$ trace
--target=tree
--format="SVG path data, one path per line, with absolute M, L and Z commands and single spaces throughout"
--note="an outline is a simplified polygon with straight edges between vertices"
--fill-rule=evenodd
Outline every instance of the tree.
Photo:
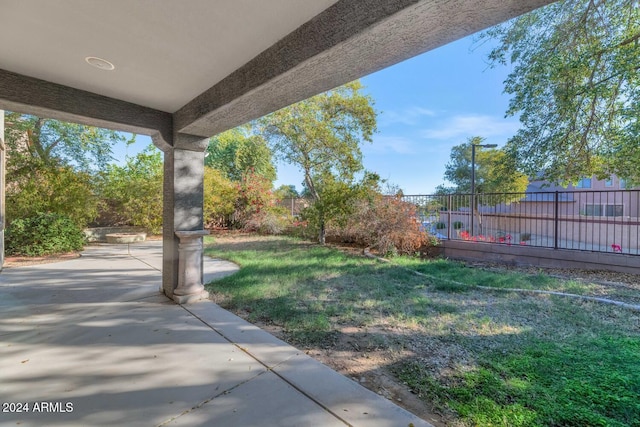
M 243 176 L 241 181 L 237 184 L 238 188 L 238 197 L 236 201 L 236 215 L 238 223 L 245 229 L 249 222 L 255 224 L 269 208 L 275 204 L 275 199 L 272 190 L 272 182 L 264 176 L 256 173 L 252 170 L 248 170 Z
M 468 206 L 472 203 L 471 210 L 476 220 L 473 225 L 477 224 L 482 231 L 482 218 L 478 209 L 478 205 L 490 205 L 494 206 L 500 203 L 510 203 L 522 199 L 522 194 L 526 189 L 529 183 L 527 176 L 517 170 L 514 159 L 506 154 L 502 149 L 484 148 L 475 150 L 475 194 L 470 198 L 470 203 L 466 204 L 463 197 L 452 201 L 453 206 L 445 206 L 449 209 L 456 209 L 465 204 Z M 471 193 L 472 165 L 472 145 L 480 145 L 485 139 L 477 136 L 469 138 L 467 142 L 453 147 L 451 153 L 451 160 L 445 167 L 445 178 L 455 185 L 452 190 L 457 193 Z M 477 194 L 496 193 L 485 197 L 473 197 Z M 437 190 L 441 192 L 448 188 L 441 186 Z M 472 235 L 475 231 L 475 227 L 472 227 Z
M 324 200 L 323 193 L 324 189 L 335 188 L 339 182 L 350 184 L 356 173 L 362 170 L 362 154 L 360 148 L 361 141 L 370 141 L 376 129 L 376 114 L 372 106 L 373 102 L 370 97 L 361 93 L 362 86 L 358 80 L 287 107 L 269 115 L 260 120 L 261 133 L 271 145 L 276 156 L 283 161 L 298 166 L 304 174 L 304 185 L 317 207 L 318 240 L 323 245 L 325 241 L 325 223 L 338 207 L 329 205 L 329 201 L 340 203 L 339 199 Z
M 303 210 L 302 214 L 302 218 L 308 222 L 312 230 L 318 230 L 318 240 L 320 244 L 324 244 L 326 239 L 326 232 L 329 224 L 333 225 L 337 228 L 341 228 L 344 224 L 355 207 L 355 203 L 361 197 L 361 188 L 358 183 L 344 180 L 337 177 L 329 171 L 325 170 L 324 172 L 314 175 L 313 179 L 316 191 L 321 196 L 317 199 L 308 207 Z
M 239 196 L 240 189 L 238 183 L 232 181 L 226 177 L 224 173 L 217 169 L 206 166 L 204 172 L 204 193 L 203 214 L 206 227 L 218 226 L 218 227 L 226 225 L 229 217 L 234 213 Z
M 484 148 L 476 149 L 475 162 L 476 167 L 475 180 L 475 193 L 520 193 L 525 191 L 528 185 L 528 177 L 517 170 L 513 160 L 501 149 Z M 452 183 L 453 187 L 440 186 L 437 190 L 439 194 L 445 191 L 457 193 L 471 193 L 471 177 L 472 145 L 481 145 L 485 139 L 477 136 L 469 138 L 465 143 L 453 147 L 451 151 L 450 160 L 445 169 L 445 178 Z M 500 202 L 505 201 L 501 197 Z
M 97 167 L 104 167 L 111 159 L 111 146 L 125 139 L 117 132 L 47 119 L 11 112 L 5 112 L 7 153 L 6 176 L 7 218 L 9 222 L 19 218 L 31 218 L 40 213 L 55 213 L 67 216 L 80 228 L 84 227 L 98 215 L 98 201 L 94 194 L 91 170 Z
M 128 157 L 124 165 L 109 164 L 98 176 L 98 191 L 103 203 L 103 215 L 109 216 L 109 223 L 123 224 L 143 227 L 153 234 L 159 234 L 162 229 L 162 209 L 163 197 L 162 193 L 163 175 L 163 165 L 162 154 L 154 145 L 150 145 L 133 157 Z
M 507 144 L 506 150 L 531 177 L 541 172 L 547 180 L 566 183 L 594 174 L 601 178 L 614 173 L 632 183 L 640 183 L 640 73 L 640 8 L 637 0 L 563 0 L 539 9 L 487 31 L 480 37 L 480 41 L 492 38 L 499 42 L 489 55 L 491 65 L 512 63 L 512 70 L 505 82 L 505 92 L 512 95 L 507 116 L 519 115 L 523 127 Z
M 231 181 L 241 181 L 243 176 L 250 170 L 272 182 L 276 177 L 276 170 L 272 162 L 272 153 L 261 135 L 253 133 L 251 125 L 243 125 L 212 137 L 208 146 L 205 164 L 220 171 Z
M 11 112 L 5 112 L 5 135 L 9 151 L 9 160 L 8 171 L 12 172 L 11 166 L 15 168 L 34 166 L 28 160 L 39 160 L 36 164 L 41 167 L 67 165 L 79 170 L 87 171 L 97 168 L 104 168 L 112 159 L 111 146 L 126 140 L 120 133 L 110 130 L 64 122 Z
M 42 213 L 53 213 L 67 216 L 78 228 L 83 228 L 98 216 L 98 200 L 94 193 L 92 178 L 87 172 L 77 171 L 69 166 L 59 165 L 52 165 L 44 166 L 39 159 L 32 159 L 27 163 L 23 163 L 22 173 L 16 174 L 14 170 L 9 169 L 6 178 L 6 211 L 7 223 L 11 224 L 14 220 L 33 218 Z
M 277 199 L 281 200 L 286 199 L 296 198 L 301 197 L 296 189 L 295 185 L 285 185 L 283 184 L 274 191 L 274 195 L 275 195 Z

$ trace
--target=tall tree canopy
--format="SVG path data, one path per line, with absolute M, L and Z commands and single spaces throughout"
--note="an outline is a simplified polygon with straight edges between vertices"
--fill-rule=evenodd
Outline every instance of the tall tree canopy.
M 594 174 L 601 177 L 614 173 L 635 183 L 640 182 L 640 56 L 640 8 L 637 0 L 563 0 L 539 9 L 483 33 L 479 39 L 495 38 L 499 45 L 490 52 L 489 60 L 494 65 L 511 63 L 513 68 L 505 83 L 505 92 L 512 95 L 507 115 L 519 115 L 523 127 L 508 143 L 507 150 L 530 176 L 542 172 L 546 179 L 565 183 Z
M 323 202 L 323 188 L 334 188 L 338 185 L 336 181 L 349 182 L 354 179 L 354 174 L 363 169 L 360 145 L 362 141 L 371 142 L 372 136 L 376 129 L 376 114 L 373 108 L 373 100 L 367 95 L 361 93 L 362 86 L 358 80 L 284 108 L 260 119 L 261 134 L 270 142 L 277 157 L 286 162 L 298 166 L 303 173 L 305 187 L 316 203 L 322 204 L 322 209 L 318 209 L 319 241 L 324 244 L 324 226 L 327 214 L 336 210 Z
M 5 112 L 6 134 L 6 139 L 9 150 L 9 161 L 16 165 L 24 163 L 33 164 L 32 160 L 44 166 L 68 165 L 80 170 L 86 171 L 106 166 L 112 159 L 112 146 L 125 140 L 123 135 L 115 131 L 59 121 L 11 112 Z
M 32 217 L 41 212 L 51 212 L 66 215 L 80 227 L 84 227 L 98 215 L 98 202 L 92 187 L 92 171 L 98 168 L 103 169 L 111 159 L 111 148 L 115 143 L 125 140 L 122 135 L 113 131 L 57 121 L 13 112 L 5 112 L 5 135 L 7 146 L 7 171 L 6 176 L 7 220 L 10 224 L 14 219 Z
M 274 193 L 278 199 L 283 200 L 281 199 L 296 198 L 301 197 L 296 189 L 295 185 L 285 185 L 283 184 L 274 191 Z
M 271 151 L 264 140 L 260 135 L 253 133 L 250 125 L 243 125 L 212 137 L 208 146 L 205 161 L 206 165 L 218 170 L 228 179 L 236 182 L 241 181 L 244 174 L 251 171 L 271 181 L 276 179 L 276 170 L 273 164 Z
M 256 131 L 254 123 L 240 126 L 212 137 L 210 141 L 205 159 L 204 192 L 204 211 L 206 223 L 210 226 L 228 225 L 233 222 L 235 226 L 248 227 L 252 224 L 259 223 L 269 209 L 269 202 L 272 196 L 272 184 L 276 177 L 276 171 L 271 150 L 261 134 Z
M 475 159 L 476 172 L 475 177 L 475 193 L 501 193 L 524 192 L 528 184 L 528 177 L 517 170 L 513 160 L 502 149 L 488 148 L 477 148 Z M 439 192 L 471 193 L 471 187 L 472 145 L 479 145 L 484 142 L 484 138 L 477 136 L 468 139 L 465 143 L 454 146 L 451 150 L 450 161 L 445 168 L 445 178 L 455 186 L 450 188 L 439 187 Z

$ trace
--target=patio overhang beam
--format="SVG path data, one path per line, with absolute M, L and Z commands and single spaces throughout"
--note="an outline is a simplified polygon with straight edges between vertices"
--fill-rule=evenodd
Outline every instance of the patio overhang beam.
M 153 136 L 154 142 L 162 149 L 172 144 L 173 139 L 172 114 L 160 111 L 108 97 L 11 72 L 0 69 L 0 109 L 70 122 L 128 132 Z
M 548 0 L 456 0 L 450 1 L 384 0 L 342 0 L 300 27 L 177 111 L 174 116 L 174 125 L 178 132 L 207 137 L 257 118 L 283 107 L 438 47 L 552 2 Z

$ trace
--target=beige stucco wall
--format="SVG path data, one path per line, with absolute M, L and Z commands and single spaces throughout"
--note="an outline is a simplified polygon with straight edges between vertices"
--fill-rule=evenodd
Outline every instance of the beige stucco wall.
M 591 270 L 605 270 L 629 273 L 637 273 L 638 256 L 631 255 L 564 250 L 558 250 L 547 248 L 523 247 L 516 245 L 509 246 L 505 245 L 496 245 L 453 240 L 443 242 L 443 255 L 450 259 L 492 261 L 520 265 L 526 265 L 555 268 L 571 268 Z

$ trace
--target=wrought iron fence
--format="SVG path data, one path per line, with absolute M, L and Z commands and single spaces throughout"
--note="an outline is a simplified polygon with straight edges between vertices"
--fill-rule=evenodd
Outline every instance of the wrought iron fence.
M 593 191 L 581 190 L 575 191 L 477 194 L 417 195 L 403 196 L 403 200 L 414 204 L 423 227 L 432 234 L 442 239 L 456 239 L 492 243 L 602 252 L 613 252 L 640 255 L 640 190 Z

